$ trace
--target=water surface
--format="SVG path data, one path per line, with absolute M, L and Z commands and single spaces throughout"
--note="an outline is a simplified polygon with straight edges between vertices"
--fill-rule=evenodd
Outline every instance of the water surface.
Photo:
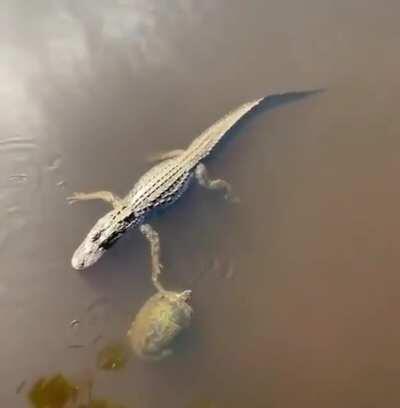
M 172 289 L 194 289 L 195 322 L 178 355 L 157 367 L 133 360 L 119 373 L 96 373 L 94 392 L 100 397 L 111 398 L 128 406 L 178 408 L 211 400 L 216 407 L 349 408 L 399 405 L 400 329 L 398 323 L 400 281 L 398 240 L 400 223 L 398 77 L 400 59 L 398 50 L 400 5 L 396 0 L 377 2 L 355 0 L 253 1 L 168 1 L 40 1 L 4 0 L 0 6 L 0 167 L 0 233 L 1 375 L 0 398 L 2 407 L 26 407 L 26 388 L 38 378 L 60 372 L 73 376 L 95 368 L 96 352 L 109 342 L 121 339 L 138 309 L 154 291 L 150 283 L 148 247 L 138 232 L 130 233 L 92 269 L 80 274 L 70 268 L 71 254 L 97 218 L 107 210 L 102 202 L 68 206 L 64 198 L 72 192 L 108 189 L 123 195 L 147 168 L 146 157 L 161 150 L 185 147 L 203 129 L 236 105 L 274 91 L 320 87 L 328 88 L 326 93 L 258 113 L 236 130 L 208 164 L 211 174 L 231 181 L 242 204 L 230 206 L 219 196 L 194 187 L 176 206 L 154 222 L 163 242 L 164 284 Z M 28 386 L 17 395 L 16 388 L 25 380 Z M 75 319 L 80 322 L 72 328 L 69 323 Z

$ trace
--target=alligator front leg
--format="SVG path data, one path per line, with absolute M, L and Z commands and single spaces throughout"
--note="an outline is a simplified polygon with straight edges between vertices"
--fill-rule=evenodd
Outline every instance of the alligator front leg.
M 163 267 L 160 261 L 160 252 L 161 254 L 159 234 L 148 224 L 142 224 L 139 228 L 142 233 L 149 242 L 150 246 L 152 266 L 152 281 L 157 290 L 162 293 L 166 291 L 161 284 L 159 278 L 161 271 Z
M 230 184 L 226 181 L 221 179 L 209 179 L 208 172 L 205 165 L 199 162 L 195 169 L 195 176 L 200 185 L 205 188 L 212 190 L 224 190 L 224 198 L 234 203 L 238 203 L 240 201 L 239 198 L 234 196 L 232 192 L 232 188 Z
M 175 150 L 174 150 L 166 152 L 160 152 L 150 156 L 148 159 L 149 162 L 156 162 L 174 158 L 178 157 L 180 155 L 186 151 L 183 149 L 177 149 Z
M 78 192 L 74 192 L 71 196 L 67 197 L 67 201 L 71 204 L 81 201 L 96 200 L 101 200 L 106 202 L 110 204 L 115 208 L 119 206 L 121 202 L 120 198 L 111 192 L 107 191 L 95 191 L 97 192 L 88 193 Z

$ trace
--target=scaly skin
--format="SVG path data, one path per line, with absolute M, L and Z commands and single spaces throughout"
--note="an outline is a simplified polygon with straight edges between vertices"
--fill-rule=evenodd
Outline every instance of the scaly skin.
M 164 288 L 159 279 L 162 267 L 160 259 L 161 255 L 159 237 L 157 232 L 148 224 L 141 224 L 140 230 L 149 242 L 152 262 L 151 265 L 151 272 L 152 282 L 157 291 L 142 307 L 137 314 L 128 332 L 128 336 L 132 349 L 139 358 L 150 361 L 158 361 L 164 359 L 172 354 L 172 344 L 175 339 L 183 330 L 189 326 L 193 311 L 189 304 L 187 303 L 191 296 L 191 290 L 187 290 L 180 292 L 169 291 Z
M 210 180 L 207 176 L 206 168 L 202 162 L 227 132 L 244 116 L 262 102 L 271 101 L 273 97 L 293 99 L 304 97 L 318 91 L 303 91 L 286 93 L 268 96 L 242 105 L 226 115 L 210 127 L 194 140 L 186 150 L 175 150 L 160 156 L 163 161 L 157 164 L 142 176 L 130 192 L 122 200 L 110 192 L 103 191 L 92 193 L 76 193 L 69 198 L 70 202 L 95 199 L 101 199 L 113 205 L 113 209 L 98 220 L 74 254 L 71 263 L 76 270 L 83 270 L 97 262 L 101 257 L 128 229 L 142 225 L 158 209 L 170 205 L 180 198 L 195 177 L 203 187 L 215 190 L 223 190 L 227 199 L 238 200 L 233 198 L 230 185 L 225 180 Z
M 154 361 L 159 361 L 171 355 L 173 351 L 171 347 L 174 340 L 181 332 L 189 326 L 192 314 L 192 308 L 186 303 L 191 293 L 190 289 L 180 293 L 167 291 L 159 292 L 152 296 L 143 306 L 138 313 L 128 332 L 128 337 L 131 345 L 136 355 L 143 360 Z

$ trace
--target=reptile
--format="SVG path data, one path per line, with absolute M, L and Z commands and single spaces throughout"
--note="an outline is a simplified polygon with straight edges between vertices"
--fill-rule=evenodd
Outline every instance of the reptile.
M 138 228 L 149 241 L 154 234 L 146 234 L 151 227 L 147 220 L 159 209 L 165 208 L 178 200 L 194 180 L 207 189 L 223 191 L 226 199 L 233 201 L 237 201 L 228 182 L 221 179 L 210 179 L 206 167 L 203 162 L 221 140 L 241 119 L 258 106 L 268 102 L 272 103 L 275 98 L 280 98 L 290 101 L 321 91 L 319 90 L 287 92 L 269 95 L 241 105 L 224 116 L 199 135 L 187 148 L 161 153 L 153 157 L 153 161 L 159 161 L 142 176 L 123 199 L 109 191 L 99 191 L 88 193 L 74 193 L 66 199 L 71 203 L 89 200 L 102 200 L 112 205 L 112 209 L 97 221 L 72 256 L 71 264 L 74 269 L 81 270 L 88 268 L 98 261 L 107 250 L 114 245 L 123 234 L 129 229 Z
M 161 360 L 173 354 L 173 344 L 180 333 L 189 327 L 192 319 L 193 310 L 189 303 L 192 294 L 192 290 L 185 290 L 178 292 L 167 290 L 164 288 L 159 279 L 162 267 L 160 260 L 160 245 L 158 233 L 148 224 L 143 224 L 141 228 L 144 235 L 150 243 L 150 250 L 152 262 L 152 282 L 158 292 L 149 298 L 139 310 L 127 333 L 130 345 L 137 356 L 144 360 L 156 362 Z

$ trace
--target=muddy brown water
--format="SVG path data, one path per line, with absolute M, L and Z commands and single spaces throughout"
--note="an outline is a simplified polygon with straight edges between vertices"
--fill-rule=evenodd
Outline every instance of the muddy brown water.
M 193 187 L 178 204 L 153 222 L 162 238 L 165 285 L 173 289 L 193 288 L 194 325 L 175 357 L 155 367 L 134 360 L 119 373 L 96 373 L 95 394 L 137 407 L 183 407 L 210 398 L 219 407 L 334 408 L 400 406 L 400 327 L 398 319 L 400 304 L 400 194 L 399 35 L 400 2 L 393 0 L 378 2 L 356 0 L 204 1 L 40 1 L 4 0 L 0 6 L 0 235 L 1 407 L 26 407 L 25 390 L 14 392 L 24 379 L 31 385 L 38 377 L 61 371 L 70 375 L 94 368 L 96 351 L 109 341 L 121 338 L 139 307 L 153 292 L 149 278 L 148 248 L 138 232 L 129 233 L 93 268 L 80 274 L 70 268 L 70 256 L 94 222 L 107 209 L 101 202 L 66 206 L 65 197 L 73 191 L 108 189 L 123 195 L 148 166 L 144 158 L 155 152 L 187 146 L 194 136 L 231 108 L 268 92 L 326 86 L 326 93 L 263 111 L 242 124 L 208 162 L 211 174 L 230 180 L 241 199 L 241 205 L 228 205 L 217 195 Z

